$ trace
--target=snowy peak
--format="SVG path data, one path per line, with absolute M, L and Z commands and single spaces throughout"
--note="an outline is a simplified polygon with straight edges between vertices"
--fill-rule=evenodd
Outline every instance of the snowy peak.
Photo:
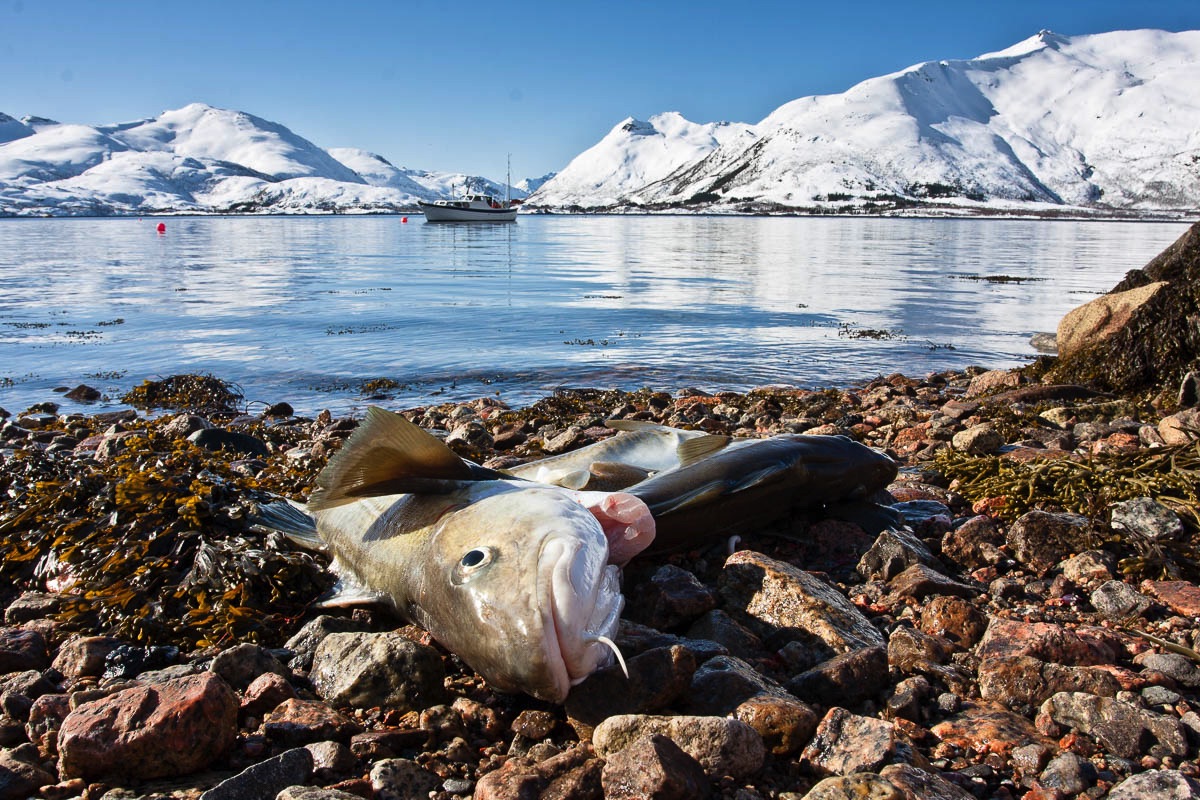
M 0 144 L 2 144 L 32 135 L 35 131 L 27 124 L 12 117 L 4 113 L 0 113 Z
M 533 195 L 530 202 L 548 206 L 595 208 L 694 208 L 721 211 L 885 211 L 932 204 L 955 208 L 1066 205 L 1110 212 L 1187 211 L 1200 208 L 1200 80 L 1200 31 L 1173 33 L 1143 29 L 1075 37 L 1043 31 L 1004 50 L 967 60 L 930 61 L 862 82 L 840 94 L 799 98 L 781 106 L 756 125 L 701 126 L 671 113 L 642 122 L 628 118 Z

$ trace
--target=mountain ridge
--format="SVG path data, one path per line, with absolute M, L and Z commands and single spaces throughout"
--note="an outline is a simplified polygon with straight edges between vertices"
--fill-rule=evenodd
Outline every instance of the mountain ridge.
M 1006 49 L 972 59 L 929 61 L 860 82 L 843 93 L 802 97 L 783 104 L 757 124 L 740 124 L 739 135 L 687 158 L 679 154 L 696 145 L 656 122 L 625 119 L 530 196 L 526 203 L 533 208 L 608 211 L 688 209 L 716 212 L 845 212 L 950 209 L 960 212 L 1070 209 L 1116 213 L 1188 212 L 1200 208 L 1200 103 L 1192 87 L 1200 84 L 1200 31 L 1168 32 L 1142 29 L 1071 37 L 1043 31 Z M 669 169 L 637 186 L 626 179 L 623 162 L 643 148 L 639 141 L 657 134 Z M 579 191 L 581 175 L 592 179 L 590 192 Z M 696 125 L 680 118 L 671 122 L 677 130 Z M 611 174 L 607 182 L 596 182 L 593 175 Z

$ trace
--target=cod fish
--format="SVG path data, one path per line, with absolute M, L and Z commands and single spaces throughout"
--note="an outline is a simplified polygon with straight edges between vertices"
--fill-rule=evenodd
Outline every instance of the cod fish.
M 463 460 L 438 439 L 397 414 L 372 407 L 357 430 L 317 478 L 317 487 L 304 509 L 281 503 L 262 508 L 259 520 L 296 538 L 317 539 L 334 559 L 334 569 L 393 606 L 501 691 L 522 691 L 551 702 L 562 702 L 572 686 L 620 655 L 612 641 L 623 606 L 619 565 L 653 541 L 655 523 L 644 502 L 622 492 L 582 492 L 510 477 Z

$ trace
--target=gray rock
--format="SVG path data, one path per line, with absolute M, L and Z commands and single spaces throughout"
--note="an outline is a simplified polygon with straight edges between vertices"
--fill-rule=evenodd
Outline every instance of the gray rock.
M 1200 688 L 1200 665 L 1182 654 L 1169 652 L 1165 653 L 1148 652 L 1139 656 L 1134 660 L 1145 669 L 1156 670 L 1168 675 L 1181 686 L 1190 689 Z
M 660 630 L 669 630 L 689 623 L 717 607 L 719 596 L 716 591 L 703 584 L 691 573 L 679 567 L 667 564 L 657 569 L 648 581 L 642 582 L 628 598 L 626 608 L 630 618 Z
M 856 715 L 843 708 L 836 707 L 829 710 L 818 726 L 815 736 L 800 756 L 800 761 L 819 775 L 847 775 L 858 772 L 876 772 L 887 764 L 907 759 L 897 757 L 897 738 L 892 724 L 879 719 Z
M 411 800 L 411 798 L 426 797 L 429 793 L 441 789 L 442 779 L 434 773 L 423 768 L 415 760 L 395 758 L 382 760 L 375 763 L 370 770 L 370 782 L 375 800 Z
M 225 650 L 218 654 L 210 666 L 210 670 L 225 679 L 231 686 L 240 691 L 244 691 L 257 677 L 268 672 L 287 677 L 290 673 L 288 669 L 262 647 L 251 643 L 242 643 Z
M 745 659 L 761 655 L 763 649 L 762 640 L 744 627 L 722 610 L 714 609 L 703 616 L 690 626 L 686 635 L 691 638 L 714 641 L 728 649 L 729 654 Z
M 1185 728 L 1177 719 L 1152 712 L 1121 700 L 1076 692 L 1061 692 L 1053 696 L 1042 705 L 1040 714 L 1049 716 L 1054 722 L 1092 736 L 1107 750 L 1117 756 L 1133 759 L 1139 758 L 1148 753 L 1157 757 L 1171 756 L 1177 758 L 1186 758 L 1188 750 Z
M 803 796 L 803 800 L 904 800 L 905 796 L 895 785 L 882 776 L 872 773 L 857 773 L 853 775 L 828 777 L 817 783 Z
M 3 619 L 6 624 L 15 626 L 30 621 L 44 618 L 58 611 L 62 605 L 64 598 L 60 595 L 37 592 L 24 592 L 9 604 L 4 611 Z
M 1173 511 L 1150 497 L 1141 497 L 1113 504 L 1110 508 L 1111 514 L 1110 523 L 1114 530 L 1154 541 L 1176 540 L 1184 535 L 1186 529 L 1180 517 Z
M 872 546 L 862 557 L 857 566 L 857 571 L 864 579 L 888 581 L 909 567 L 921 563 L 943 572 L 944 567 L 926 546 L 924 542 L 910 531 L 900 530 L 884 530 L 876 539 Z
M 703 767 L 669 738 L 660 734 L 651 734 L 636 740 L 628 747 L 609 756 L 603 768 L 601 779 L 605 800 L 642 800 L 646 798 L 657 800 L 689 800 L 693 798 L 705 798 L 711 795 L 711 786 Z
M 289 664 L 294 668 L 307 670 L 311 664 L 312 656 L 320 642 L 331 633 L 365 632 L 363 625 L 349 618 L 326 615 L 320 615 L 307 623 L 285 643 L 285 648 L 296 654 Z
M 789 692 L 801 700 L 824 706 L 842 705 L 851 706 L 879 694 L 889 682 L 887 648 L 881 645 L 861 649 L 839 655 L 788 681 L 785 687 Z
M 1007 542 L 1016 560 L 1039 575 L 1043 575 L 1069 555 L 1091 548 L 1094 538 L 1092 526 L 1088 518 L 1078 515 L 1034 510 L 1026 513 L 1010 526 L 1007 536 Z
M 221 782 L 201 795 L 199 800 L 255 800 L 274 796 L 291 785 L 307 781 L 312 773 L 313 763 L 312 754 L 303 747 L 285 751 L 279 755 L 253 765 L 240 773 Z
M 361 796 L 331 788 L 304 786 L 289 786 L 275 796 L 275 800 L 361 800 Z
M 1174 770 L 1155 770 L 1133 775 L 1114 787 L 1106 796 L 1107 800 L 1146 800 L 1150 798 L 1157 800 L 1197 800 L 1200 796 L 1200 783 Z
M 1053 758 L 1041 773 L 1039 780 L 1043 787 L 1060 790 L 1068 795 L 1076 795 L 1090 788 L 1096 781 L 1096 768 L 1089 762 L 1072 751 L 1064 751 Z
M 906 798 L 920 798 L 920 800 L 975 800 L 975 796 L 966 790 L 952 783 L 940 775 L 909 764 L 898 763 L 889 765 L 880 770 L 880 775 L 902 791 Z
M 749 725 L 739 720 L 708 716 L 671 716 L 620 715 L 608 718 L 595 729 L 593 736 L 593 745 L 602 759 L 624 749 L 640 738 L 657 733 L 666 736 L 703 766 L 707 775 L 714 778 L 727 775 L 737 778 L 745 777 L 759 771 L 765 759 L 765 749 L 761 736 Z
M 319 695 L 332 705 L 365 708 L 388 705 L 401 712 L 422 709 L 445 702 L 444 667 L 440 655 L 433 648 L 417 644 L 395 633 L 333 633 L 324 638 L 318 646 L 314 655 L 310 678 Z
M 719 656 L 702 663 L 692 678 L 686 712 L 695 715 L 725 715 L 733 712 L 740 704 L 753 697 L 764 694 L 782 697 L 791 697 L 781 686 L 761 674 L 746 662 L 731 656 Z
M 677 644 L 667 648 L 655 648 L 627 660 L 629 674 L 628 679 L 618 665 L 612 665 L 591 675 L 572 690 L 563 704 L 568 718 L 580 737 L 585 740 L 593 727 L 609 716 L 625 713 L 654 713 L 669 707 L 686 694 L 696 670 L 696 660 L 691 651 Z
M 1106 619 L 1120 621 L 1143 615 L 1154 604 L 1151 600 L 1137 591 L 1131 586 L 1121 581 L 1109 580 L 1091 593 L 1090 600 L 1094 608 Z
M 313 774 L 318 776 L 347 774 L 357 767 L 357 759 L 346 745 L 340 742 L 330 741 L 322 741 L 305 745 L 312 757 L 312 766 Z
M 1004 437 L 989 423 L 983 423 L 955 433 L 951 442 L 954 449 L 961 452 L 983 455 L 995 452 L 1004 444 Z
M 183 413 L 175 416 L 169 421 L 163 425 L 160 432 L 165 436 L 172 438 L 185 438 L 198 431 L 212 428 L 213 426 L 206 418 L 197 415 Z
M 883 636 L 837 588 L 817 577 L 791 565 L 751 551 L 738 551 L 728 558 L 720 577 L 720 588 L 728 608 L 735 608 L 768 632 L 783 631 L 794 632 L 826 647 L 830 655 L 885 644 Z

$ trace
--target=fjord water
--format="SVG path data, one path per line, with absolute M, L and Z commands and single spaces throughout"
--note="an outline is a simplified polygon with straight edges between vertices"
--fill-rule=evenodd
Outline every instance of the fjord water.
M 166 218 L 166 234 L 156 234 L 157 219 L 0 220 L 0 405 L 14 411 L 51 399 L 70 407 L 53 388 L 89 383 L 113 399 L 147 379 L 183 373 L 208 373 L 238 384 L 248 401 L 289 402 L 301 413 L 354 411 L 373 401 L 371 380 L 394 381 L 382 402 L 394 408 L 491 395 L 520 406 L 562 387 L 747 389 L 758 385 L 846 386 L 898 371 L 913 375 L 974 364 L 1003 368 L 1032 360 L 1031 334 L 1054 330 L 1064 312 L 1110 289 L 1128 270 L 1140 267 L 1184 232 L 1186 224 L 1042 220 L 528 215 L 508 225 L 432 224 L 390 216 Z

